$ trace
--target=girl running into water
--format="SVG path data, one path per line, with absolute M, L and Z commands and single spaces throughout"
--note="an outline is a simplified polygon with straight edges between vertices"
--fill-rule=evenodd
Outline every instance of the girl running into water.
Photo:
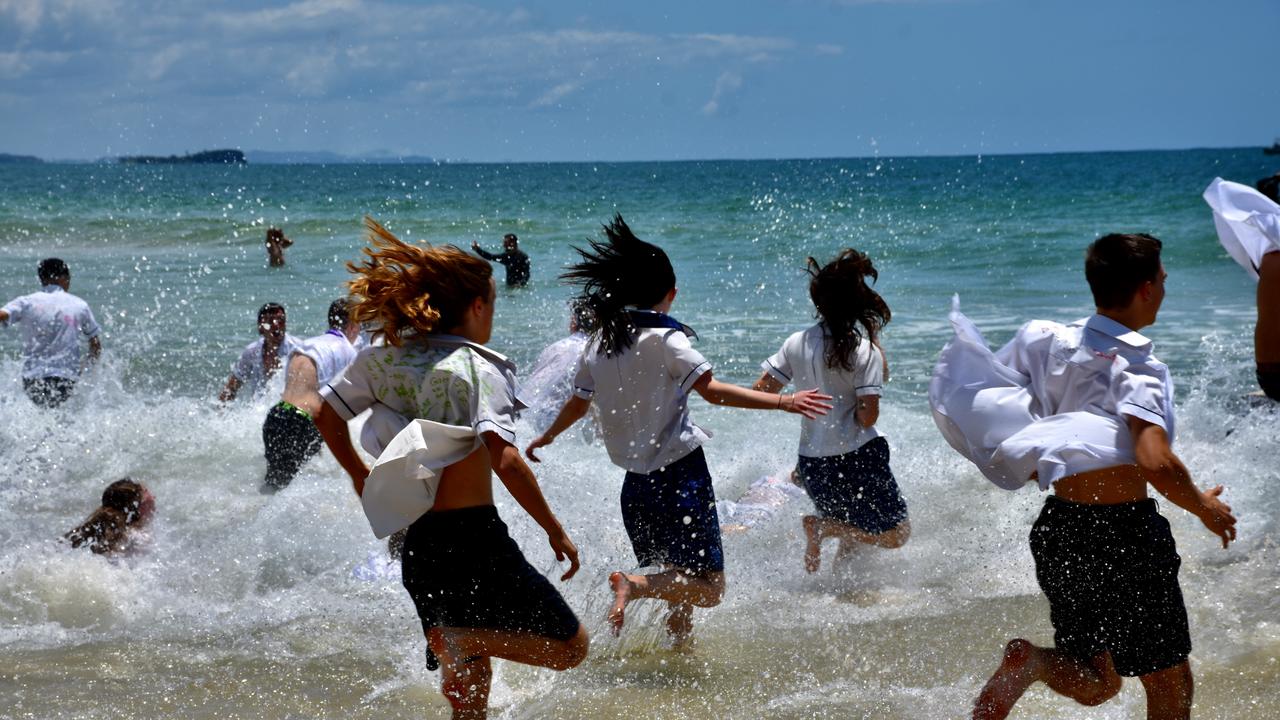
M 886 548 L 900 548 L 910 536 L 907 508 L 889 465 L 889 444 L 874 426 L 879 414 L 879 395 L 888 367 L 878 343 L 879 332 L 892 316 L 884 300 L 866 283 L 879 277 L 868 256 L 848 248 L 823 267 L 809 257 L 810 295 L 820 322 L 789 337 L 778 352 L 761 364 L 764 372 L 754 386 L 757 391 L 778 392 L 788 384 L 821 387 L 834 395 L 832 412 L 823 417 L 802 419 L 796 478 L 812 498 L 817 514 L 802 518 L 807 541 L 804 562 L 807 572 L 816 572 L 820 565 L 820 545 L 825 538 L 839 537 L 841 555 L 858 542 Z
M 668 602 L 667 629 L 678 647 L 689 637 L 693 607 L 713 607 L 720 602 L 724 589 L 723 556 L 712 481 L 701 448 L 708 435 L 690 421 L 687 405 L 688 393 L 695 390 L 711 403 L 770 410 L 778 409 L 814 417 L 826 411 L 828 397 L 813 389 L 786 396 L 758 392 L 713 380 L 710 363 L 689 344 L 693 331 L 667 315 L 677 294 L 675 273 L 663 249 L 636 238 L 619 214 L 604 228 L 606 242 L 591 241 L 589 250 L 576 249 L 582 259 L 562 277 L 582 287 L 582 297 L 597 321 L 574 382 L 574 396 L 567 401 L 550 428 L 526 448 L 526 455 L 535 462 L 534 450 L 552 443 L 557 436 L 586 414 L 593 401 L 598 405 L 601 430 L 611 461 L 627 471 L 621 497 L 623 520 L 640 566 L 661 566 L 662 571 L 646 575 L 615 572 L 608 578 L 615 598 L 608 617 L 615 635 L 621 631 L 627 604 L 636 598 L 655 598 Z
M 402 579 L 416 606 L 428 643 L 428 669 L 438 661 L 443 667 L 443 692 L 458 718 L 485 717 L 494 657 L 559 670 L 575 667 L 587 655 L 588 636 L 555 588 L 527 562 L 494 508 L 491 475 L 495 472 L 513 497 L 545 531 L 557 560 L 569 559 L 570 567 L 561 580 L 572 578 L 579 566 L 577 550 L 545 501 L 537 481 L 515 447 L 515 368 L 506 358 L 484 346 L 492 331 L 495 291 L 490 264 L 451 246 L 421 247 L 404 244 L 375 222 L 366 218 L 371 246 L 362 265 L 347 265 L 357 278 L 348 283 L 355 302 L 351 312 L 358 322 L 372 324 L 384 342 L 364 348 L 343 374 L 319 390 L 325 401 L 316 419 L 319 431 L 361 495 L 369 472 L 351 443 L 347 421 L 379 402 L 405 417 L 474 428 L 479 437 L 478 447 L 463 459 L 443 469 L 432 508 L 409 526 L 403 546 Z

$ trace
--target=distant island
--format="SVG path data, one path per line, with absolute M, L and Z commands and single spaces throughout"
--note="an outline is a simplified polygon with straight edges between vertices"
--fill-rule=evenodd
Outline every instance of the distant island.
M 119 157 L 118 162 L 122 164 L 243 164 L 247 163 L 244 153 L 240 150 L 228 149 L 221 150 L 209 150 L 181 156 L 150 156 L 144 155 Z
M 43 160 L 35 156 L 19 155 L 4 153 L 0 153 L 0 164 L 36 164 L 43 163 Z
M 437 164 L 438 160 L 429 156 L 398 153 L 386 150 L 378 150 L 359 155 L 349 155 L 328 151 L 272 151 L 251 149 L 246 152 L 247 158 L 252 164 L 295 165 L 375 164 Z

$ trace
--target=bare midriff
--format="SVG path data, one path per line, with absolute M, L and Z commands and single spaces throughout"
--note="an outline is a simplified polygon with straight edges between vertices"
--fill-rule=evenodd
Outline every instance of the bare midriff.
M 491 464 L 487 448 L 482 445 L 465 458 L 447 467 L 442 475 L 431 512 L 450 510 L 493 504 L 492 479 Z
M 1062 478 L 1054 483 L 1054 492 L 1057 497 L 1067 501 L 1085 504 L 1115 504 L 1138 501 L 1147 498 L 1147 480 L 1138 465 L 1121 465 L 1080 473 Z
M 1263 256 L 1259 269 L 1260 276 L 1257 291 L 1257 323 L 1255 331 L 1255 351 L 1256 361 L 1260 364 L 1271 364 L 1280 363 L 1280 252 L 1272 252 Z

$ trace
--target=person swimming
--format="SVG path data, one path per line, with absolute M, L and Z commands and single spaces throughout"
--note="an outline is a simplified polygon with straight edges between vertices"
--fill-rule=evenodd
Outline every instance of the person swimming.
M 145 486 L 125 477 L 110 484 L 103 492 L 100 506 L 82 523 L 64 535 L 74 548 L 88 546 L 93 553 L 103 555 L 115 555 L 128 552 L 136 546 L 139 531 L 151 520 L 155 510 L 155 498 Z

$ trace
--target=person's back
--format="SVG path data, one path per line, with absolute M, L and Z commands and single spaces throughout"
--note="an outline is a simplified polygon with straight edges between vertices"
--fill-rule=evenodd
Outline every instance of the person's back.
M 65 262 L 56 258 L 48 258 L 40 263 L 37 274 L 42 286 L 40 291 L 16 298 L 0 308 L 0 325 L 14 323 L 21 327 L 23 335 L 23 361 L 22 376 L 24 388 L 33 402 L 42 407 L 58 406 L 68 398 L 81 371 L 80 336 L 89 339 L 90 359 L 96 359 L 101 349 L 98 337 L 101 329 L 85 301 L 69 292 L 70 272 Z

